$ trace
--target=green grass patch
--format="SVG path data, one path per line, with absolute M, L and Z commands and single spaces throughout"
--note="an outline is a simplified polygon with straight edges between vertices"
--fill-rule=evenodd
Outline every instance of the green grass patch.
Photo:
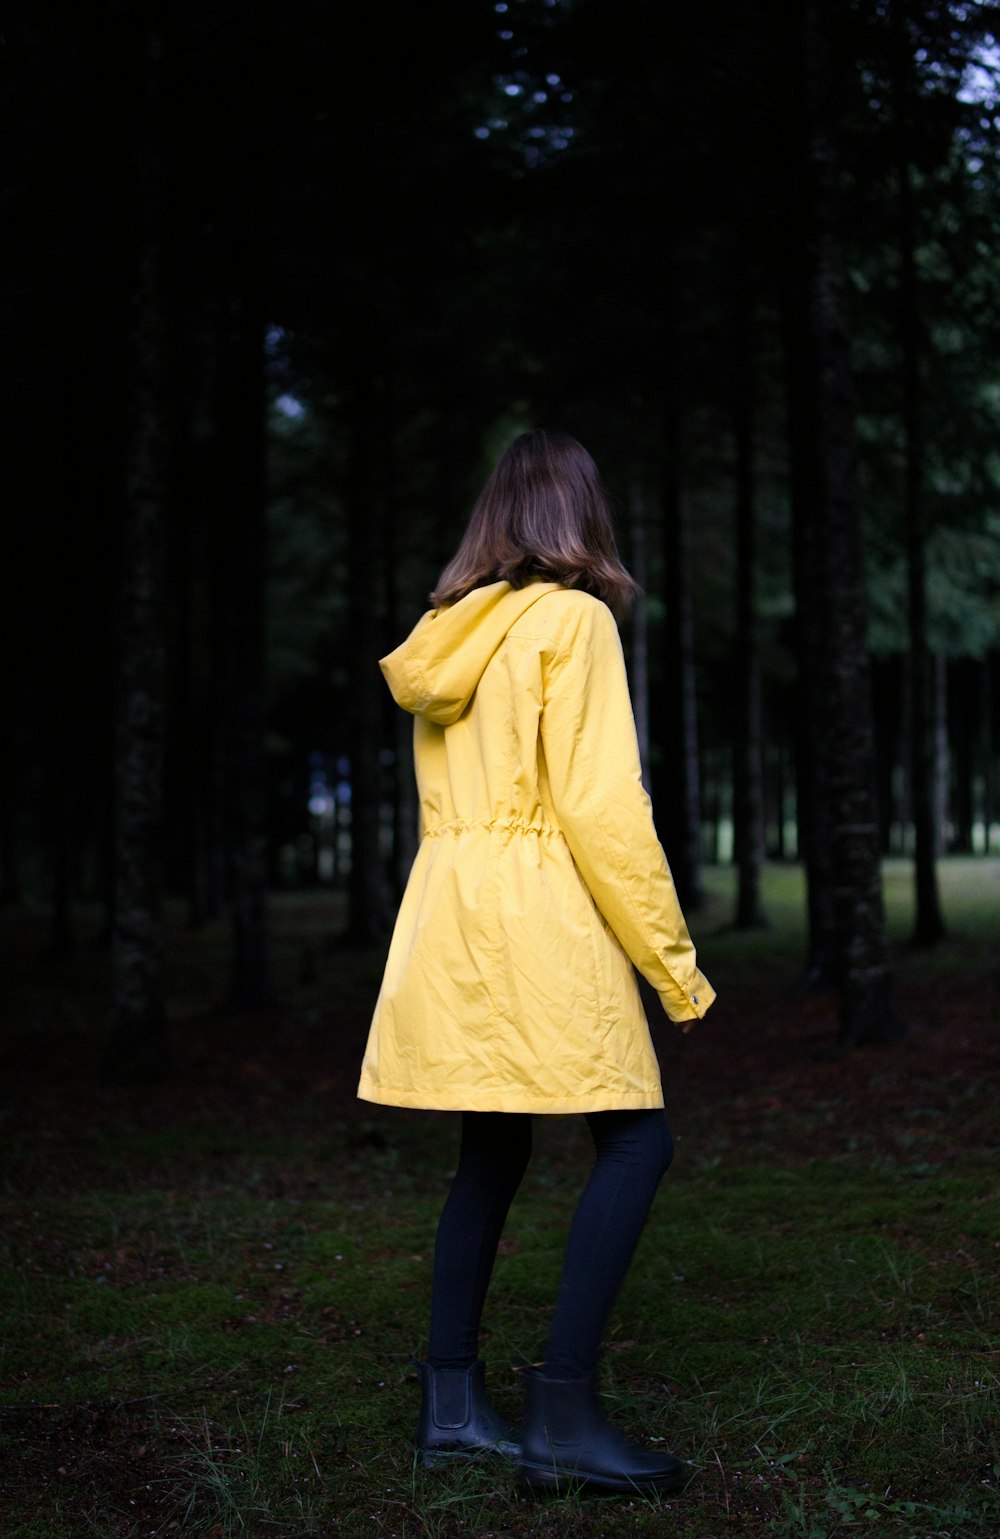
M 45 1202 L 5 1235 L 10 1251 L 4 1271 L 4 1455 L 14 1466 L 12 1534 L 100 1533 L 455 1534 L 552 1532 L 552 1511 L 524 1499 L 504 1470 L 474 1468 L 443 1476 L 414 1471 L 410 1443 L 417 1391 L 408 1356 L 423 1345 L 431 1248 L 446 1162 L 401 1127 L 396 1135 L 407 1182 L 386 1197 L 394 1219 L 333 1189 L 321 1203 L 105 1193 Z M 622 1425 L 685 1452 L 700 1468 L 693 1491 L 666 1504 L 672 1531 L 692 1539 L 717 1531 L 722 1513 L 741 1535 L 996 1535 L 998 1460 L 996 1168 L 967 1156 L 960 1174 L 919 1179 L 836 1158 L 798 1168 L 676 1169 L 664 1186 L 616 1314 L 605 1360 L 606 1395 Z M 498 1403 L 517 1414 L 516 1366 L 539 1355 L 578 1179 L 545 1171 L 518 1196 L 490 1298 L 486 1352 Z M 572 1520 L 582 1534 L 639 1533 L 660 1511 L 647 1503 L 587 1501 Z M 105 1493 L 94 1469 L 98 1449 L 115 1449 L 117 1490 Z M 61 1481 L 76 1490 L 77 1517 L 58 1512 Z
M 674 1535 L 679 1539 L 999 1539 L 1000 1494 L 1000 1240 L 995 1085 L 981 1070 L 985 1038 L 951 1025 L 951 1048 L 929 1032 L 900 1047 L 835 1065 L 799 1048 L 819 1018 L 796 992 L 801 939 L 799 874 L 777 869 L 767 876 L 774 930 L 747 937 L 728 930 L 729 874 L 712 872 L 703 948 L 721 992 L 719 1027 L 669 1047 L 667 1076 L 679 1146 L 612 1322 L 603 1365 L 604 1395 L 623 1428 L 693 1459 L 699 1473 L 686 1494 L 666 1500 L 536 1502 L 502 1465 L 423 1473 L 411 1456 L 418 1390 L 409 1355 L 424 1350 L 434 1229 L 455 1156 L 457 1118 L 334 1114 L 305 1074 L 260 1099 L 214 1101 L 199 1084 L 153 1114 L 142 1090 L 103 1098 L 92 1116 L 63 1116 L 51 1086 L 38 1094 L 38 1115 L 13 1120 L 7 1142 L 0 1233 L 0 1458 L 4 1539 L 126 1539 L 187 1534 L 255 1539 L 476 1539 Z M 540 1356 L 552 1308 L 568 1222 L 590 1158 L 580 1119 L 539 1119 L 536 1154 L 505 1234 L 487 1307 L 484 1354 L 497 1404 L 515 1420 L 521 1403 L 516 1367 Z M 956 935 L 931 957 L 907 951 L 906 884 L 889 887 L 901 988 L 953 1000 L 974 1023 L 991 976 L 994 922 L 981 919 L 998 862 L 946 864 Z M 340 961 L 331 956 L 309 988 L 331 987 Z

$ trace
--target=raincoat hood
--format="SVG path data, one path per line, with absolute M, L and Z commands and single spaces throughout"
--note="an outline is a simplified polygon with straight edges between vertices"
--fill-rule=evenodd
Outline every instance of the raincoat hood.
M 449 726 L 461 717 L 475 692 L 483 672 L 512 627 L 533 604 L 560 585 L 538 580 L 516 590 L 505 580 L 475 589 L 453 604 L 426 613 L 401 645 L 379 662 L 396 703 L 409 712 L 441 726 Z

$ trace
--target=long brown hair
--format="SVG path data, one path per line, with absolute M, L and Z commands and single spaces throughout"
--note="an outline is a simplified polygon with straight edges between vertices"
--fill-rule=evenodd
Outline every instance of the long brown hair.
M 442 572 L 429 600 L 436 607 L 457 601 L 478 586 L 505 579 L 516 589 L 539 577 L 591 592 L 617 611 L 623 611 L 641 590 L 621 562 L 616 546 L 609 503 L 593 459 L 577 440 L 564 433 L 535 430 L 521 434 L 506 450 L 482 490 L 458 550 Z

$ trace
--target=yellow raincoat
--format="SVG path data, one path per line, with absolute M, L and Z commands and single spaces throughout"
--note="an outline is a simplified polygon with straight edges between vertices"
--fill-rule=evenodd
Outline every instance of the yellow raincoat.
M 414 752 L 421 813 L 421 839 L 396 922 L 361 1073 L 359 1097 L 396 1106 L 478 1111 L 565 1113 L 663 1106 L 658 1067 L 632 964 L 650 981 L 673 1021 L 702 1017 L 715 996 L 697 963 L 641 780 L 637 741 L 618 628 L 607 605 L 584 592 L 537 580 L 518 590 L 498 581 L 423 617 L 406 641 L 380 663 L 396 701 L 415 716 Z

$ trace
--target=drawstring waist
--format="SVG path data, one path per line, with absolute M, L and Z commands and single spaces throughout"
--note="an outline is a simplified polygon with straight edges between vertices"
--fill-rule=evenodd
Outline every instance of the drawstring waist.
M 457 835 L 472 831 L 507 832 L 563 837 L 562 830 L 555 824 L 512 818 L 471 820 L 455 819 L 440 822 L 424 828 L 424 837 L 442 837 L 446 835 Z

